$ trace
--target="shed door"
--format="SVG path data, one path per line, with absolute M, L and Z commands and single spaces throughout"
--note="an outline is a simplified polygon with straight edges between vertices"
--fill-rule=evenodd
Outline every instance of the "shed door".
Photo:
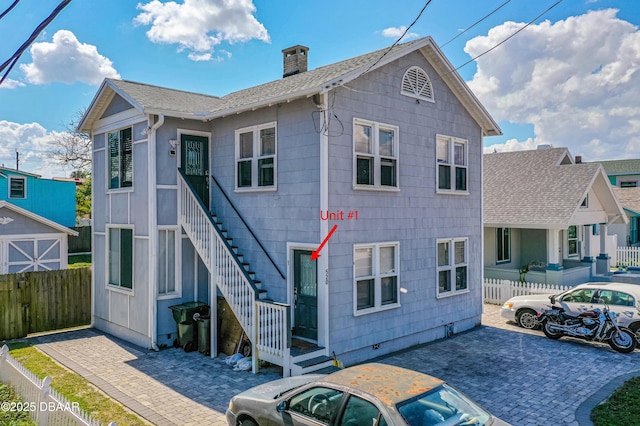
M 312 251 L 308 250 L 293 250 L 294 262 L 294 336 L 300 337 L 314 341 L 317 341 L 318 318 L 317 297 L 317 262 L 311 260 Z
M 203 136 L 185 135 L 181 135 L 181 145 L 182 149 L 181 154 L 181 167 L 188 180 L 194 188 L 196 193 L 200 198 L 207 209 L 209 208 L 209 191 L 208 142 L 208 138 Z
M 7 273 L 12 273 L 27 272 L 49 270 L 60 270 L 61 260 L 60 240 L 57 238 L 46 239 L 28 239 L 8 241 L 6 246 L 7 252 Z

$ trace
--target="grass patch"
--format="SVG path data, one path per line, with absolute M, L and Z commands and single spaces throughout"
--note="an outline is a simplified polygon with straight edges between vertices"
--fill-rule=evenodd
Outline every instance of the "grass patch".
M 640 425 L 640 377 L 636 377 L 627 381 L 619 388 L 603 403 L 595 407 L 591 414 L 591 419 L 595 426 L 615 426 L 619 425 L 636 426 Z
M 69 253 L 68 258 L 68 268 L 71 269 L 87 267 L 91 267 L 92 263 L 92 254 L 78 254 L 74 255 Z
M 30 420 L 29 411 L 18 411 L 4 410 L 4 409 L 0 411 L 0 425 L 23 426 L 34 426 L 37 424 Z M 16 405 L 10 406 L 11 409 L 15 408 L 16 409 L 20 408 L 20 404 L 25 403 L 15 392 L 12 387 L 9 386 L 0 382 L 0 402 L 12 404 L 16 403 Z
M 144 425 L 148 424 L 136 415 L 127 411 L 118 403 L 99 390 L 84 378 L 60 365 L 27 342 L 13 342 L 10 347 L 10 355 L 41 379 L 48 375 L 51 379 L 52 387 L 68 399 L 70 403 L 77 402 L 81 408 L 103 424 L 107 424 L 112 421 L 119 425 Z

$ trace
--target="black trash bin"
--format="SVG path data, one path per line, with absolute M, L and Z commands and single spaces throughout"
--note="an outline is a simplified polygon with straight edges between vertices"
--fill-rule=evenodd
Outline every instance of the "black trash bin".
M 201 315 L 208 315 L 209 311 L 209 307 L 205 302 L 194 301 L 168 307 L 172 310 L 174 320 L 175 320 L 178 327 L 178 338 L 174 342 L 174 346 L 178 347 L 182 347 L 185 351 L 189 352 L 197 349 L 197 340 L 198 334 L 194 327 L 195 322 L 194 317 L 195 314 Z
M 211 326 L 211 321 L 210 316 L 206 315 L 198 317 L 197 321 L 198 335 L 198 351 L 206 355 L 209 355 L 211 350 L 210 340 Z

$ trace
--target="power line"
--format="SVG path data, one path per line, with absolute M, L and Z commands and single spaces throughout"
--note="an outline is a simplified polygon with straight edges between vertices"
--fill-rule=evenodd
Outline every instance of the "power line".
M 442 48 L 447 45 L 454 41 L 456 39 L 464 34 L 483 21 L 491 16 L 503 7 L 508 4 L 512 0 L 507 0 L 488 14 L 483 17 L 452 38 L 440 46 Z
M 369 71 L 383 59 L 402 39 L 420 18 L 425 10 L 432 0 L 428 0 L 423 7 L 417 16 L 409 26 L 405 30 L 401 36 L 377 59 L 367 70 L 362 73 L 363 75 Z
M 543 16 L 562 2 L 564 0 L 559 0 L 548 8 L 515 32 L 500 42 L 478 55 L 472 58 L 466 62 L 452 70 L 446 74 L 456 71 L 472 62 L 488 53 L 492 51 L 506 42 L 532 24 L 541 17 Z
M 0 85 L 3 83 L 21 56 L 39 35 L 71 1 L 72 0 L 63 0 L 52 12 L 45 20 L 41 22 L 31 35 L 18 49 L 11 57 L 0 66 L 0 72 L 4 71 L 8 66 L 7 70 L 0 80 Z M 18 3 L 15 1 L 4 14 L 5 14 Z
M 16 0 L 1 14 L 0 15 L 0 19 L 1 19 L 7 14 L 18 4 L 20 0 Z

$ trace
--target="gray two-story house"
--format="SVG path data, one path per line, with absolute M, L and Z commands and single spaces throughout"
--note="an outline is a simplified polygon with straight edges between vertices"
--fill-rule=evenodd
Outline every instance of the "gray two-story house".
M 500 135 L 500 129 L 429 36 L 308 71 L 308 48 L 299 45 L 285 50 L 283 78 L 221 97 L 186 92 L 126 81 L 105 79 L 78 128 L 93 138 L 94 295 L 93 326 L 148 348 L 168 345 L 176 338 L 176 326 L 169 306 L 196 300 L 208 302 L 212 308 L 212 324 L 216 324 L 216 296 L 224 296 L 252 344 L 255 371 L 258 358 L 283 366 L 283 375 L 296 374 L 316 368 L 334 352 L 347 365 L 478 326 L 482 310 L 482 136 Z M 216 327 L 212 327 L 212 356 L 216 354 Z

